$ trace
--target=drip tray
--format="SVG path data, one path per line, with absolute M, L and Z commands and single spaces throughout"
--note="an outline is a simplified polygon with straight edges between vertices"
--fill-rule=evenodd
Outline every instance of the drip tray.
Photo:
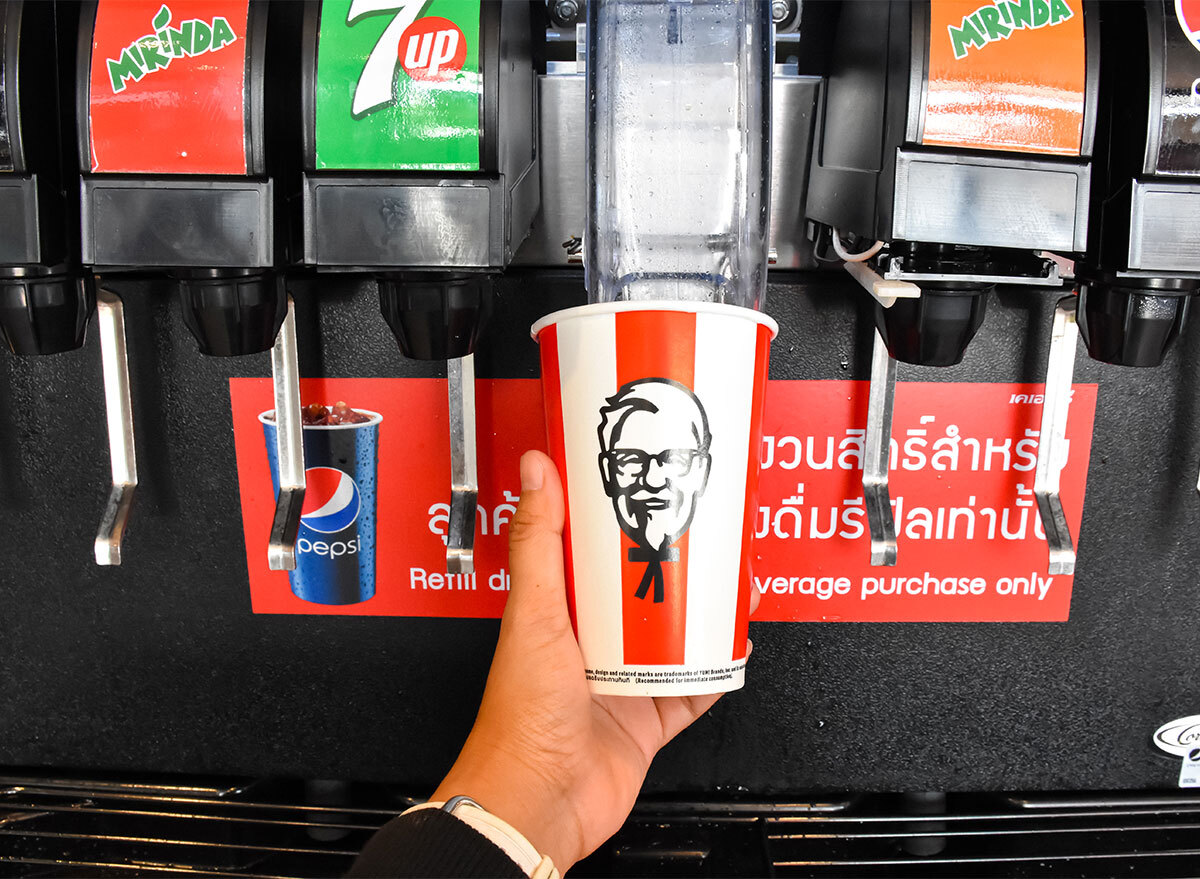
M 1189 876 L 1200 870 L 1200 794 L 1142 793 L 1001 795 L 979 794 L 922 795 L 877 794 L 764 801 L 644 800 L 615 838 L 572 871 L 572 876 L 997 876 L 1018 877 Z M 169 875 L 261 877 L 312 877 L 342 875 L 373 831 L 417 800 L 389 786 L 321 781 L 53 776 L 16 771 L 0 776 L 0 874 L 19 877 Z

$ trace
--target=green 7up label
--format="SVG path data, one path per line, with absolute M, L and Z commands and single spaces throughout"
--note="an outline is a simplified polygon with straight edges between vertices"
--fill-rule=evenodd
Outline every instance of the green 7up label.
M 477 171 L 479 162 L 481 80 L 478 55 L 480 0 L 325 0 L 321 9 L 317 57 L 315 115 L 317 169 Z

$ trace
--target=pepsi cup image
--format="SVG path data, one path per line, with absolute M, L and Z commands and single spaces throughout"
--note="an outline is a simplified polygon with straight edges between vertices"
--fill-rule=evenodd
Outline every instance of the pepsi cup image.
M 351 408 L 340 402 L 331 407 L 315 404 L 303 408 L 303 436 L 306 488 L 296 543 L 296 568 L 288 573 L 292 593 L 304 601 L 325 605 L 345 605 L 367 601 L 375 595 L 377 445 L 381 414 L 367 410 Z M 279 480 L 274 409 L 260 414 L 274 491 L 278 496 Z

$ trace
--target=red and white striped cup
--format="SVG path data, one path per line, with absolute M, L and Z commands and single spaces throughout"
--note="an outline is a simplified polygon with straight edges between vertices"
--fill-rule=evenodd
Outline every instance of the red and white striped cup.
M 751 309 L 721 304 L 637 301 L 593 304 L 553 313 L 532 325 L 540 349 L 549 448 L 566 488 L 567 524 L 564 539 L 568 604 L 592 691 L 620 695 L 681 695 L 726 692 L 743 686 L 751 583 L 750 564 L 769 345 L 778 328 L 772 319 Z

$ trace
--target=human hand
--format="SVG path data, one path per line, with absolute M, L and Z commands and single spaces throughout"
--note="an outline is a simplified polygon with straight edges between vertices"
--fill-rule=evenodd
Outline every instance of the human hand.
M 561 482 L 551 459 L 539 452 L 527 452 L 521 460 L 521 500 L 510 527 L 510 589 L 494 658 L 475 724 L 457 760 L 431 799 L 439 801 L 466 794 L 519 831 L 563 873 L 617 831 L 633 807 L 651 761 L 659 749 L 711 707 L 720 696 L 640 697 L 595 695 L 588 690 L 583 661 L 569 620 L 565 588 L 562 538 L 564 502 Z M 758 605 L 758 591 L 752 590 L 751 610 Z

